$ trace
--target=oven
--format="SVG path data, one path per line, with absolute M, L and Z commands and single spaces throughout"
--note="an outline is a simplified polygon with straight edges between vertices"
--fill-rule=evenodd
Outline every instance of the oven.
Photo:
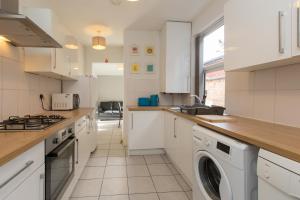
M 75 161 L 75 145 L 74 124 L 72 126 L 62 130 L 46 139 L 46 154 L 45 158 L 46 162 L 45 182 L 45 192 L 46 190 L 45 197 L 46 200 L 56 200 L 61 195 L 68 185 L 69 181 L 71 180 L 74 175 Z

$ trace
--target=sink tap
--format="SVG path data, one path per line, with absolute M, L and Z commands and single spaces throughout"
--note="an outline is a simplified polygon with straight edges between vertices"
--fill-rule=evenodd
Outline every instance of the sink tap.
M 201 103 L 202 101 L 199 96 L 195 95 L 190 95 L 190 97 L 195 97 L 198 101 L 198 103 Z

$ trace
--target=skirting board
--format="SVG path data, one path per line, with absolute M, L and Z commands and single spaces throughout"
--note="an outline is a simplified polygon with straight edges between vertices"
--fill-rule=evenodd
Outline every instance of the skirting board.
M 165 153 L 164 149 L 148 149 L 144 150 L 128 150 L 128 155 L 132 156 L 135 155 L 148 155 L 161 154 L 165 154 Z

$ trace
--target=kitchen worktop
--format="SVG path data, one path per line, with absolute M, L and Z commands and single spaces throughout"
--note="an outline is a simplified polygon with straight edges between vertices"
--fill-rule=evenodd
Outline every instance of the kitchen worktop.
M 183 118 L 190 120 L 201 126 L 205 127 L 220 133 L 221 134 L 231 137 L 256 146 L 288 158 L 298 162 L 300 162 L 300 128 L 291 127 L 277 124 L 260 121 L 246 118 L 231 116 L 236 119 L 231 121 L 225 122 L 220 122 L 216 123 L 205 121 L 200 119 L 195 116 L 190 115 L 176 111 L 170 109 L 170 107 L 163 106 L 159 107 L 156 107 L 156 110 L 160 110 L 172 113 Z M 132 107 L 128 107 L 128 111 L 137 111 L 141 110 L 146 111 L 148 107 Z M 148 110 L 150 111 L 154 109 L 151 107 Z
M 75 122 L 75 121 L 88 114 L 94 110 L 91 108 L 81 108 L 73 111 L 48 111 L 41 114 L 47 115 L 56 114 L 64 116 L 66 119 L 44 130 L 38 131 L 30 131 L 8 132 L 0 132 L 0 166 L 4 164 L 13 159 L 27 150 L 44 140 L 51 135 Z

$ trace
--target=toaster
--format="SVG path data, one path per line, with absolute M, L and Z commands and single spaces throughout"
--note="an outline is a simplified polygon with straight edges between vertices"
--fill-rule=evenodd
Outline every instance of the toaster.
M 71 110 L 78 109 L 80 105 L 80 98 L 78 94 L 66 93 L 61 93 L 57 94 L 52 94 L 52 110 L 62 110 L 60 111 L 67 110 Z

